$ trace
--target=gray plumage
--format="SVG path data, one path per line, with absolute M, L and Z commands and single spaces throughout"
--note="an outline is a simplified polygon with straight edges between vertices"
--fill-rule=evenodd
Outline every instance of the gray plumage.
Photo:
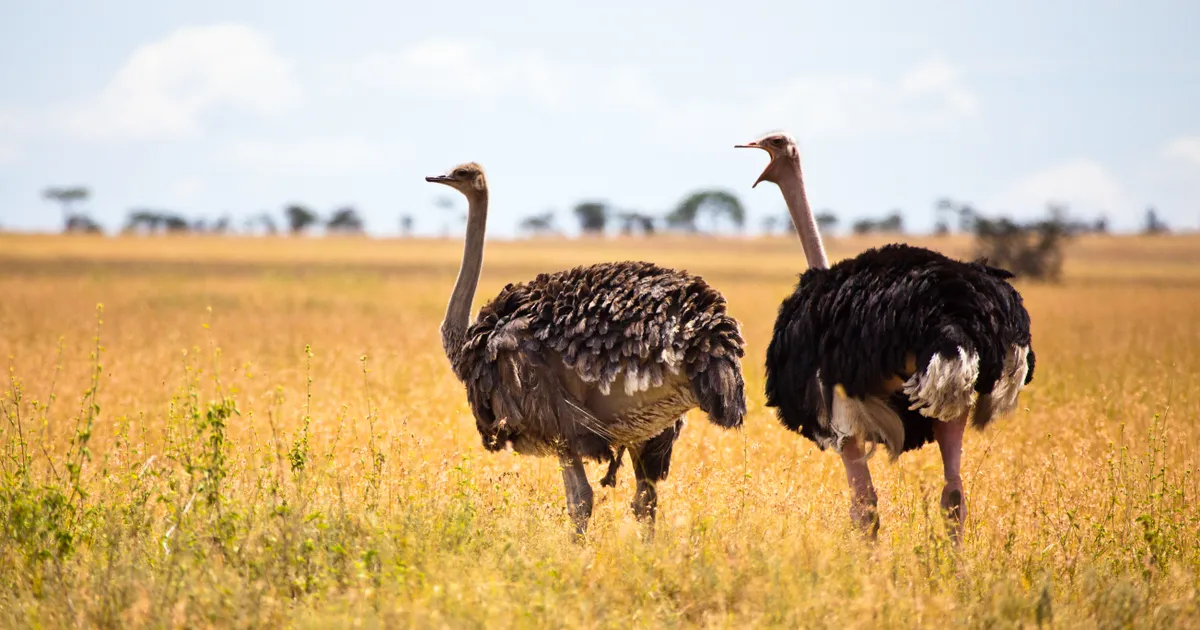
M 471 320 L 470 309 L 481 269 L 488 202 L 487 182 L 479 164 L 469 163 L 427 180 L 448 185 L 465 194 L 470 205 L 463 261 L 442 327 L 443 346 L 456 375 L 462 382 L 485 449 L 495 452 L 510 446 L 519 453 L 560 458 L 569 509 L 579 534 L 586 530 L 593 494 L 582 465 L 583 458 L 611 462 L 602 484 L 613 486 L 621 455 L 628 450 L 638 484 L 633 506 L 636 515 L 653 521 L 656 509 L 655 483 L 667 477 L 672 449 L 687 411 L 699 406 L 717 426 L 740 427 L 746 411 L 740 360 L 745 352 L 738 322 L 728 314 L 724 297 L 699 277 L 646 262 L 604 263 L 539 275 L 529 282 L 508 285 Z
M 726 300 L 700 278 L 645 262 L 601 263 L 538 276 L 528 283 L 510 284 L 482 309 L 462 340 L 447 338 L 447 352 L 457 376 L 464 382 L 485 448 L 497 451 L 510 442 L 516 451 L 549 455 L 564 449 L 589 459 L 612 460 L 611 446 L 634 446 L 659 434 L 688 410 L 699 405 L 720 427 L 740 427 L 745 408 L 740 362 L 745 347 L 736 321 L 726 313 Z

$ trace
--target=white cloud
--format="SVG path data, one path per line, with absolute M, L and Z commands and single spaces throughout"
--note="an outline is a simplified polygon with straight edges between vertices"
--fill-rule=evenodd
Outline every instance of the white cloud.
M 765 89 L 758 99 L 739 102 L 717 103 L 699 100 L 663 103 L 663 99 L 645 99 L 660 104 L 655 113 L 660 128 L 698 139 L 746 134 L 746 130 L 788 129 L 806 138 L 869 135 L 905 132 L 932 132 L 946 129 L 977 116 L 980 108 L 978 99 L 965 83 L 957 66 L 939 57 L 934 57 L 916 63 L 898 76 L 887 80 L 870 75 L 800 76 L 780 82 L 778 87 Z
M 434 39 L 419 43 L 397 54 L 376 54 L 357 63 L 351 71 L 358 79 L 367 82 L 423 91 L 492 101 L 508 93 L 524 94 L 543 106 L 556 107 L 564 100 L 565 79 L 557 68 L 539 55 L 523 54 L 507 57 L 476 42 Z
M 316 173 L 342 172 L 378 166 L 382 161 L 382 153 L 369 143 L 357 138 L 334 137 L 279 143 L 256 140 L 248 140 L 235 143 L 226 154 L 236 165 L 265 172 Z
M 1160 152 L 1162 157 L 1168 160 L 1177 162 L 1184 166 L 1190 166 L 1194 175 L 1200 175 L 1200 136 L 1177 138 L 1167 143 Z
M 920 62 L 891 81 L 869 76 L 801 77 L 793 79 L 754 107 L 749 117 L 766 127 L 790 121 L 806 135 L 854 135 L 868 133 L 938 129 L 977 115 L 979 107 L 977 98 L 964 83 L 958 67 L 941 58 L 932 58 Z
M 1091 159 L 1079 158 L 1056 164 L 1019 178 L 1011 184 L 1000 194 L 985 205 L 986 211 L 1009 213 L 1019 217 L 1042 215 L 1047 203 L 1061 203 L 1082 214 L 1103 213 L 1122 213 L 1135 207 L 1120 180 L 1101 164 Z
M 1089 158 L 1079 158 L 1055 164 L 1018 178 L 982 206 L 985 212 L 1006 213 L 1023 218 L 1041 216 L 1049 202 L 1066 204 L 1072 214 L 1085 217 L 1100 214 L 1107 215 L 1118 229 L 1138 229 L 1147 206 L 1155 207 L 1161 218 L 1174 227 L 1194 225 L 1194 201 L 1200 194 L 1200 136 L 1176 138 L 1167 142 L 1155 152 L 1134 157 L 1120 172 L 1119 176 L 1097 161 Z
M 755 126 L 774 128 L 784 125 L 810 135 L 852 135 L 885 132 L 940 130 L 979 113 L 979 100 L 965 83 L 960 67 L 940 57 L 925 58 L 891 80 L 872 76 L 802 76 L 783 80 L 760 99 L 737 102 L 721 102 L 687 93 L 676 99 L 662 93 L 640 68 L 569 65 L 529 51 L 511 55 L 474 41 L 435 39 L 422 42 L 400 52 L 377 54 L 353 64 L 351 74 L 360 81 L 422 93 L 475 99 L 488 104 L 502 98 L 522 98 L 544 108 L 603 106 L 642 113 L 660 128 L 679 133 L 707 132 L 729 120 L 730 131 Z
M 1156 158 L 1140 169 L 1140 181 L 1147 192 L 1147 201 L 1154 203 L 1160 214 L 1172 225 L 1177 227 L 1182 225 L 1195 226 L 1197 201 L 1200 197 L 1200 136 L 1182 136 L 1167 142 L 1160 150 Z
M 273 113 L 300 99 L 300 90 L 294 78 L 292 65 L 275 51 L 268 38 L 251 27 L 237 24 L 222 24 L 209 26 L 180 28 L 162 39 L 137 48 L 99 93 L 80 102 L 52 111 L 50 124 L 59 131 L 86 140 L 181 138 L 194 138 L 202 135 L 202 117 L 213 111 L 224 110 L 263 114 Z

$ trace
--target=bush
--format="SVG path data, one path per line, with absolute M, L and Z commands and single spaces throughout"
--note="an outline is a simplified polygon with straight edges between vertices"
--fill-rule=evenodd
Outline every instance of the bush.
M 1018 277 L 1055 282 L 1060 281 L 1063 259 L 1063 247 L 1070 233 L 1065 222 L 1057 216 L 1044 220 L 1026 224 L 1019 224 L 1007 218 L 989 219 L 976 216 L 973 224 L 976 238 L 975 255 L 986 260 L 988 264 L 1006 269 Z

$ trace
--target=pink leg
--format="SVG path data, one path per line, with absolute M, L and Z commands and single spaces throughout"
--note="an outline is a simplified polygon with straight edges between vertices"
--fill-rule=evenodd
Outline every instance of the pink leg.
M 841 452 L 842 460 L 846 470 L 848 483 L 851 490 L 851 500 L 850 515 L 853 523 L 872 539 L 876 537 L 879 526 L 879 520 L 877 510 L 877 496 L 872 483 L 869 467 L 864 457 L 865 453 L 858 439 L 848 439 L 843 445 Z
M 967 422 L 967 416 L 953 422 L 943 422 L 939 421 L 934 423 L 934 434 L 939 446 L 943 462 L 945 483 L 941 500 L 941 508 L 950 521 L 951 536 L 956 543 L 960 540 L 967 513 L 960 469 L 962 453 L 962 442 Z

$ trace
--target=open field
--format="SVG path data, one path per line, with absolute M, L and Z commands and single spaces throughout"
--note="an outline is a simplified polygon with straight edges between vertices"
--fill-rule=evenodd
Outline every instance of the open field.
M 0 353 L 12 367 L 0 403 L 0 627 L 936 627 L 1198 627 L 1200 612 L 1200 237 L 1088 237 L 1070 245 L 1062 285 L 1019 284 L 1032 317 L 1037 370 L 1019 412 L 967 437 L 964 471 L 971 514 L 963 547 L 952 548 L 937 512 L 942 470 L 936 447 L 873 463 L 882 520 L 878 543 L 867 545 L 848 532 L 848 495 L 839 458 L 784 430 L 763 403 L 763 357 L 778 304 L 790 291 L 805 262 L 797 241 L 684 239 L 501 242 L 489 244 L 477 306 L 508 282 L 579 263 L 642 258 L 697 272 L 726 295 L 748 342 L 745 365 L 749 410 L 744 431 L 722 432 L 694 411 L 677 446 L 669 479 L 661 484 L 658 536 L 645 542 L 629 511 L 633 473 L 626 464 L 615 489 L 598 487 L 601 468 L 589 465 L 598 503 L 587 543 L 571 545 L 557 461 L 483 452 L 463 392 L 441 352 L 438 327 L 462 250 L 460 241 L 250 238 L 103 238 L 0 235 Z M 834 260 L 877 241 L 838 238 L 828 243 Z M 948 238 L 913 240 L 964 257 L 969 243 Z

